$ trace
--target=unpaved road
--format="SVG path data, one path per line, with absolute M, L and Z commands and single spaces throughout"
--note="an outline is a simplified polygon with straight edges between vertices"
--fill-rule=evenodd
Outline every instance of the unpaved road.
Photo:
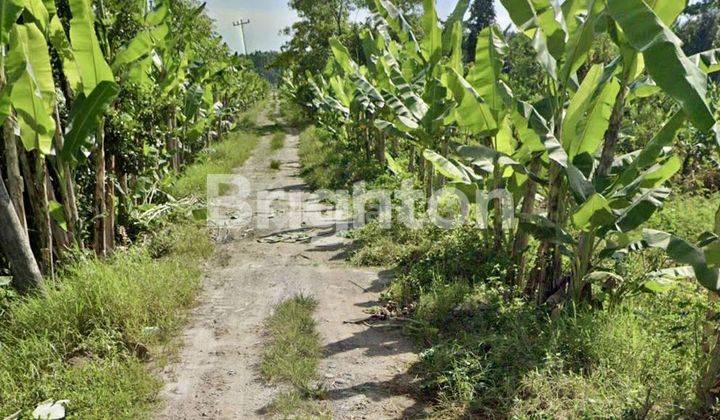
M 367 317 L 366 309 L 376 305 L 379 293 L 387 280 L 380 270 L 350 268 L 343 261 L 348 241 L 336 235 L 332 224 L 290 226 L 287 222 L 297 217 L 290 204 L 301 196 L 309 207 L 304 214 L 328 214 L 329 208 L 318 203 L 299 176 L 298 135 L 288 134 L 284 148 L 274 152 L 270 150 L 269 136 L 264 137 L 251 158 L 235 172 L 248 178 L 250 196 L 244 200 L 252 206 L 255 218 L 267 215 L 263 193 L 287 194 L 272 203 L 269 227 L 256 227 L 257 219 L 247 227 L 230 231 L 217 229 L 219 240 L 215 258 L 208 263 L 203 290 L 183 337 L 184 345 L 177 360 L 164 369 L 166 385 L 160 395 L 166 407 L 156 417 L 162 419 L 239 419 L 264 418 L 267 407 L 281 390 L 260 380 L 258 369 L 264 342 L 263 323 L 277 303 L 301 293 L 315 297 L 319 303 L 316 318 L 324 344 L 325 356 L 319 369 L 320 381 L 325 388 L 333 419 L 376 419 L 417 417 L 423 408 L 410 396 L 411 378 L 406 369 L 418 358 L 396 328 L 376 323 L 348 323 Z M 281 170 L 270 170 L 271 160 L 281 161 Z M 245 222 L 249 215 L 240 211 L 234 217 Z

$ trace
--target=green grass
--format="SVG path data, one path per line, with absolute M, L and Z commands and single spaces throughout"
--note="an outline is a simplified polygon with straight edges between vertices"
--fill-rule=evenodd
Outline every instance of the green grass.
M 445 231 L 429 228 L 414 231 L 399 227 L 383 231 L 374 222 L 352 233 L 356 247 L 351 260 L 360 265 L 384 265 L 396 268 L 396 277 L 384 294 L 390 308 L 395 307 L 412 320 L 405 328 L 422 350 L 420 361 L 411 369 L 422 381 L 425 395 L 435 401 L 437 414 L 450 418 L 646 418 L 673 418 L 692 415 L 696 410 L 695 385 L 707 357 L 702 353 L 702 328 L 709 303 L 706 295 L 690 280 L 663 294 L 629 296 L 616 305 L 576 312 L 571 307 L 552 313 L 521 300 L 508 297 L 513 295 L 504 282 L 507 257 L 486 252 L 481 233 L 472 229 Z M 712 228 L 719 197 L 679 196 L 674 196 L 652 219 L 648 227 L 669 231 L 693 240 L 701 233 Z M 626 282 L 637 282 L 641 276 L 668 262 L 652 251 L 647 251 L 626 262 Z
M 326 407 L 316 401 L 308 399 L 304 394 L 297 390 L 291 390 L 282 393 L 276 397 L 272 404 L 268 408 L 268 414 L 285 419 L 291 418 L 310 419 L 318 419 L 329 420 L 333 418 Z
M 674 195 L 652 219 L 647 227 L 657 229 L 673 233 L 692 242 L 696 241 L 702 232 L 712 231 L 714 227 L 715 214 L 720 206 L 720 194 L 716 193 L 708 197 L 701 195 Z
M 265 380 L 277 384 L 291 385 L 293 389 L 280 395 L 270 407 L 270 413 L 286 417 L 291 415 L 314 416 L 325 411 L 321 405 L 312 399 L 319 392 L 313 388 L 313 383 L 317 378 L 317 367 L 322 355 L 322 348 L 313 315 L 318 303 L 312 298 L 300 295 L 276 305 L 274 312 L 264 323 L 268 338 L 260 366 L 260 373 Z
M 285 132 L 279 131 L 275 133 L 274 133 L 271 139 L 271 144 L 270 142 L 271 149 L 272 151 L 276 151 L 281 149 L 284 147 L 286 135 Z
M 187 310 L 193 304 L 200 285 L 202 262 L 212 255 L 214 246 L 200 224 L 173 215 L 159 232 L 141 243 L 103 260 L 79 255 L 77 261 L 65 267 L 45 295 L 23 298 L 16 297 L 9 289 L 0 287 L 0 419 L 19 410 L 26 416 L 40 403 L 46 400 L 69 399 L 68 414 L 73 418 L 146 418 L 158 405 L 157 396 L 163 382 L 154 374 L 147 361 L 155 368 L 162 365 L 178 344 L 172 341 L 184 324 Z M 257 136 L 234 131 L 187 169 L 172 185 L 171 194 L 179 198 L 204 193 L 207 174 L 226 173 L 245 162 L 257 142 Z
M 239 116 L 237 126 L 236 128 L 245 130 L 250 129 L 255 127 L 260 115 L 263 111 L 267 109 L 271 102 L 269 97 L 258 102 L 253 105 Z
M 270 169 L 275 170 L 280 170 L 281 166 L 281 161 L 277 160 L 272 160 L 270 164 Z
M 181 177 L 171 185 L 169 191 L 172 196 L 180 197 L 193 195 L 202 196 L 206 195 L 207 181 L 207 176 L 213 174 L 231 174 L 234 169 L 240 166 L 247 160 L 258 143 L 258 137 L 250 133 L 239 131 L 235 131 L 228 134 L 224 140 L 211 146 L 198 160 L 195 164 L 187 168 Z
M 148 246 L 139 246 L 103 261 L 93 258 L 83 260 L 67 268 L 46 295 L 14 300 L 7 304 L 4 315 L 0 322 L 0 418 L 22 409 L 27 415 L 39 403 L 47 399 L 70 399 L 69 412 L 74 418 L 102 418 L 113 412 L 114 418 L 135 418 L 151 410 L 156 403 L 155 396 L 162 383 L 147 368 L 145 362 L 149 357 L 160 362 L 164 353 L 162 348 L 183 324 L 185 309 L 192 304 L 199 286 L 201 261 L 211 255 L 214 246 L 197 224 L 189 224 L 173 227 L 157 235 L 171 247 L 165 257 L 156 260 L 151 257 Z
M 307 125 L 310 119 L 310 118 L 305 109 L 294 101 L 288 100 L 281 100 L 278 107 L 278 117 L 283 120 L 284 123 L 291 127 L 299 128 Z
M 359 181 L 366 181 L 370 184 L 381 182 L 394 182 L 395 184 L 386 185 L 392 188 L 400 183 L 397 177 L 389 176 L 387 168 L 379 164 L 374 158 L 365 159 L 365 151 L 353 148 L 351 144 L 336 141 L 328 131 L 314 126 L 309 126 L 300 134 L 298 151 L 300 162 L 303 168 L 302 175 L 306 182 L 314 189 L 331 189 L 347 188 Z
M 321 354 L 320 338 L 316 330 L 316 324 L 312 316 L 317 306 L 317 302 L 313 298 L 298 296 L 280 304 L 276 307 L 272 316 L 266 320 L 265 327 L 269 337 L 268 343 L 263 355 L 261 366 L 261 374 L 267 381 L 282 383 L 289 383 L 301 389 L 307 389 L 316 376 L 316 370 Z

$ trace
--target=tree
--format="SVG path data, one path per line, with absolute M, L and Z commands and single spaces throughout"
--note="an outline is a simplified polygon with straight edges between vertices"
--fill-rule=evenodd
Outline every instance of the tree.
M 347 34 L 349 27 L 348 22 L 349 12 L 355 8 L 354 2 L 347 0 L 332 0 L 326 1 L 304 0 L 291 0 L 289 6 L 297 13 L 299 20 L 290 27 L 284 29 L 283 34 L 293 36 L 283 47 L 277 62 L 285 68 L 291 70 L 296 74 L 304 75 L 306 71 L 317 73 L 323 69 L 330 54 L 329 41 L 333 36 L 343 36 Z
M 706 0 L 699 3 L 691 5 L 687 7 L 684 14 L 688 19 L 679 25 L 678 34 L 684 43 L 683 49 L 689 55 L 705 51 L 718 46 L 718 41 L 720 41 L 720 8 L 715 0 Z
M 9 196 L 2 177 L 0 177 L 0 227 L 0 247 L 11 263 L 11 271 L 13 275 L 13 286 L 20 291 L 24 291 L 40 288 L 43 283 L 43 279 L 34 256 L 31 249 L 29 240 L 18 218 L 11 200 Z
M 141 208 L 174 199 L 148 187 L 193 157 L 219 133 L 233 126 L 234 116 L 264 96 L 268 84 L 252 71 L 252 65 L 233 56 L 213 31 L 212 22 L 194 0 L 156 0 L 152 9 L 145 0 L 78 0 L 34 1 L 14 0 L 3 3 L 3 20 L 0 24 L 0 120 L 3 127 L 3 164 L 5 179 L 0 178 L 0 246 L 12 271 L 15 288 L 24 291 L 43 284 L 39 268 L 52 275 L 54 262 L 62 258 L 73 237 L 76 246 L 83 247 L 87 237 L 93 237 L 99 255 L 111 250 L 116 236 L 120 236 L 115 217 L 120 213 L 123 233 L 136 224 Z
M 479 33 L 485 28 L 491 25 L 495 22 L 495 12 L 493 0 L 474 0 L 471 6 L 469 19 L 465 22 L 465 26 L 468 33 L 464 44 L 465 56 L 467 62 L 475 62 L 476 47 Z
M 277 85 L 281 78 L 281 71 L 279 67 L 273 65 L 275 60 L 277 59 L 278 53 L 274 51 L 256 51 L 248 56 L 259 73 L 261 75 L 273 85 Z

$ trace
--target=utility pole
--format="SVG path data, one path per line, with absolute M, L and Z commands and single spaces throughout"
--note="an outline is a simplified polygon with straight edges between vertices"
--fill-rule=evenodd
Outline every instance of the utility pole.
M 233 26 L 236 27 L 240 27 L 241 38 L 243 46 L 244 55 L 247 55 L 247 49 L 245 36 L 244 29 L 245 25 L 249 24 L 251 20 L 242 20 L 242 19 L 239 21 L 233 22 Z

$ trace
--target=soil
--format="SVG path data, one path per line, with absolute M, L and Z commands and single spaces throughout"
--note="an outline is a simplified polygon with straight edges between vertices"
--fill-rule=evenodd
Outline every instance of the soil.
M 244 223 L 240 228 L 212 227 L 218 243 L 215 257 L 208 264 L 199 302 L 183 335 L 183 346 L 176 360 L 170 363 L 163 373 L 166 384 L 160 395 L 165 409 L 155 417 L 161 419 L 233 419 L 266 418 L 268 407 L 283 389 L 262 381 L 258 368 L 265 341 L 263 322 L 272 312 L 275 305 L 298 294 L 313 296 L 319 302 L 316 318 L 324 346 L 324 357 L 319 368 L 319 385 L 326 389 L 325 399 L 334 419 L 414 418 L 422 416 L 425 407 L 414 396 L 414 377 L 407 371 L 418 360 L 411 344 L 402 334 L 397 324 L 370 320 L 369 312 L 379 305 L 378 296 L 390 278 L 390 272 L 377 269 L 353 268 L 344 262 L 350 244 L 334 222 L 345 219 L 308 190 L 300 175 L 297 134 L 289 131 L 283 149 L 273 152 L 270 148 L 270 135 L 264 136 L 250 159 L 235 172 L 249 179 L 249 185 L 235 189 L 232 193 L 250 193 L 244 200 L 252 207 L 253 222 L 247 223 L 251 208 L 233 209 L 232 205 L 237 196 L 220 198 L 221 214 L 228 215 L 231 222 Z M 299 199 L 305 206 L 301 223 L 292 207 Z M 269 193 L 285 195 L 269 204 L 264 195 Z M 281 161 L 280 170 L 269 169 L 272 159 Z M 263 133 L 271 133 L 273 127 L 266 121 Z M 268 221 L 268 226 L 257 226 L 258 217 Z M 313 215 L 323 217 L 324 221 L 310 221 Z

